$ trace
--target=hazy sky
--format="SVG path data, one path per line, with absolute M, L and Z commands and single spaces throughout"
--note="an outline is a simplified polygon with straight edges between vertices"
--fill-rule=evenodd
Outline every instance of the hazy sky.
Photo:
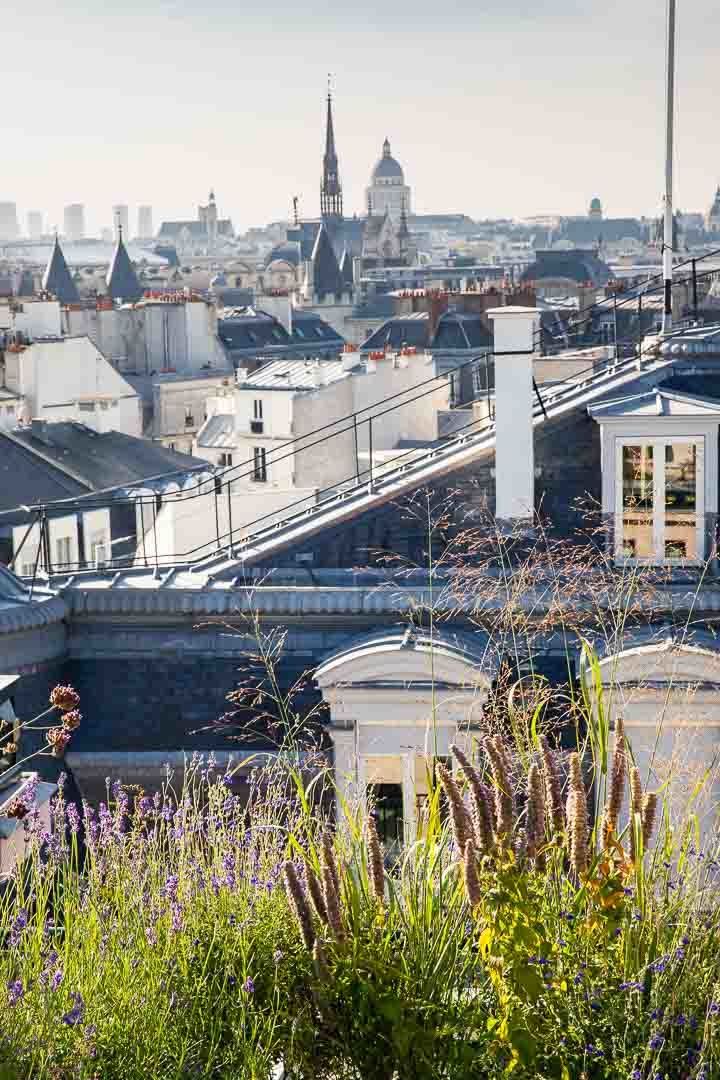
M 346 211 L 363 210 L 365 186 L 386 134 L 406 172 L 419 211 L 463 211 L 477 217 L 584 212 L 591 195 L 599 194 L 609 215 L 656 213 L 663 189 L 664 0 L 368 0 L 352 4 L 345 0 L 247 0 L 127 0 L 111 7 L 80 0 L 8 0 L 3 19 L 2 56 L 4 99 L 0 199 L 16 200 L 24 228 L 27 209 L 44 209 L 51 225 L 61 222 L 64 203 L 85 202 L 91 229 L 110 223 L 112 203 L 128 202 L 134 223 L 137 204 L 152 203 L 155 217 L 195 217 L 195 207 L 214 185 L 220 210 L 241 229 L 289 215 L 292 195 L 299 194 L 302 214 L 317 214 L 327 71 L 334 72 L 337 140 Z M 683 210 L 706 209 L 720 176 L 717 103 L 720 98 L 720 7 L 715 0 L 679 0 L 677 203 Z

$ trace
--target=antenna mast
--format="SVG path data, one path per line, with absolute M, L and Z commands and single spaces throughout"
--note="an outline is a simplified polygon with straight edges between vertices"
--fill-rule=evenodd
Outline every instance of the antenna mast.
M 664 310 L 662 329 L 663 335 L 672 331 L 672 287 L 673 265 L 673 168 L 674 132 L 675 63 L 676 0 L 668 0 L 667 19 L 667 59 L 666 92 L 666 155 L 663 244 Z

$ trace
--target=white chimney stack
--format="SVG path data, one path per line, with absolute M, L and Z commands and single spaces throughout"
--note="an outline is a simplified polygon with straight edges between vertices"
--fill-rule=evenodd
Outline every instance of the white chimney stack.
M 533 357 L 539 346 L 540 311 L 535 308 L 509 305 L 487 310 L 486 314 L 493 322 L 495 381 L 496 465 L 496 506 L 495 515 L 498 520 L 512 522 L 532 519 L 534 514 L 533 377 Z

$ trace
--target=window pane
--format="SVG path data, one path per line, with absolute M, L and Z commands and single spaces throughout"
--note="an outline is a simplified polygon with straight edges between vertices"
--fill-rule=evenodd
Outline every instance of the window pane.
M 391 855 L 397 855 L 402 845 L 403 835 L 403 795 L 402 786 L 398 784 L 375 784 L 368 786 L 368 793 L 374 800 L 376 825 L 379 837 L 387 853 Z
M 622 447 L 622 505 L 623 513 L 622 536 L 622 554 L 630 558 L 647 558 L 655 556 L 653 520 L 654 463 L 652 446 L 635 445 Z
M 694 443 L 683 444 L 673 443 L 665 446 L 665 558 L 696 558 L 698 554 L 697 545 L 697 449 Z

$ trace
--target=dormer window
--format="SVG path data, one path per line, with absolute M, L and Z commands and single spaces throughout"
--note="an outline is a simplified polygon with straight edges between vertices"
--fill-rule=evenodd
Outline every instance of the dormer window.
M 589 406 L 588 413 L 601 425 L 603 510 L 606 520 L 613 522 L 614 554 L 617 564 L 693 565 L 713 556 L 714 532 L 706 523 L 713 521 L 718 509 L 718 427 L 720 423 L 720 401 L 673 391 L 671 383 L 630 397 Z

